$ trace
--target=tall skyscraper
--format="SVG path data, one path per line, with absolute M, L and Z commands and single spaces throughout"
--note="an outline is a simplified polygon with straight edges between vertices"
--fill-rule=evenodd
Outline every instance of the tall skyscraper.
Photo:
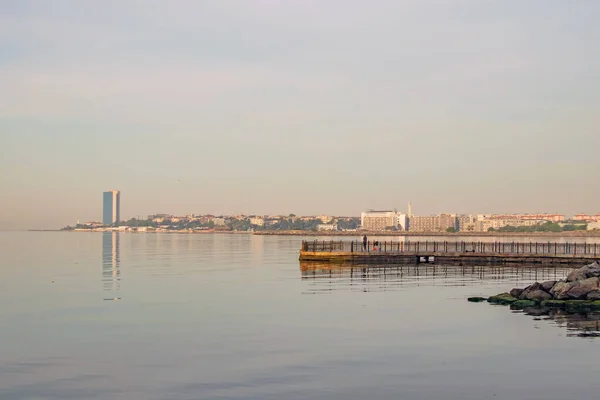
M 103 216 L 102 221 L 104 225 L 111 225 L 120 221 L 120 191 L 116 190 L 112 190 L 103 193 Z

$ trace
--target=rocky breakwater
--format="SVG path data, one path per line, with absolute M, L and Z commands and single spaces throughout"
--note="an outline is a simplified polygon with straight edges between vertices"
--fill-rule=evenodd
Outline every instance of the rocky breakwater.
M 561 308 L 571 312 L 577 312 L 596 311 L 600 310 L 600 264 L 596 262 L 580 268 L 569 273 L 566 279 L 557 281 L 536 282 L 522 289 L 514 288 L 509 292 L 496 295 L 488 298 L 474 297 L 467 299 L 472 302 L 485 301 L 494 304 L 509 305 L 514 309 L 524 309 L 528 307 Z

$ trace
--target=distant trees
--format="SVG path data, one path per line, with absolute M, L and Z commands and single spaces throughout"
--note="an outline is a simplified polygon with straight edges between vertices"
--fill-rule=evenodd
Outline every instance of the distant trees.
M 316 231 L 318 225 L 323 222 L 319 219 L 302 220 L 298 219 L 294 220 L 291 218 L 282 218 L 277 222 L 269 226 L 267 230 L 312 230 Z
M 241 231 L 245 231 L 249 230 L 252 226 L 249 219 L 237 220 L 238 219 L 231 221 L 228 225 L 230 229 L 235 230 Z
M 342 219 L 338 219 L 337 222 L 338 229 L 343 230 L 350 230 L 357 229 L 360 225 L 360 218 L 344 218 Z
M 156 227 L 159 225 L 151 220 L 145 220 L 133 218 L 131 218 L 131 219 L 127 221 L 123 221 L 119 222 L 119 226 L 138 227 Z
M 529 226 L 507 226 L 497 229 L 498 232 L 559 232 L 568 231 L 587 230 L 587 224 L 566 224 L 562 226 L 560 224 L 551 222 L 546 222 L 546 223 Z M 494 228 L 490 228 L 489 231 Z
M 450 233 L 454 233 L 457 232 L 456 228 L 452 227 L 448 227 L 446 230 L 446 232 Z

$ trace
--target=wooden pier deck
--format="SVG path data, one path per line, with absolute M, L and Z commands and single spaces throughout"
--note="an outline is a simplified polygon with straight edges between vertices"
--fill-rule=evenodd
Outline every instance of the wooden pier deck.
M 522 242 L 407 242 L 395 242 L 391 241 L 375 242 L 368 242 L 365 247 L 361 241 L 303 241 L 300 253 L 300 261 L 327 263 L 378 264 L 408 264 L 431 263 L 439 264 L 450 263 L 488 265 L 506 264 L 549 265 L 565 264 L 582 265 L 600 259 L 600 245 L 592 243 Z

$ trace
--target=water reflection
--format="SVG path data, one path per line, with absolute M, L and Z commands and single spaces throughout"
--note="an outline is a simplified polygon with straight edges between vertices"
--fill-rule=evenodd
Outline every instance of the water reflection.
M 495 287 L 504 287 L 508 290 L 513 287 L 522 287 L 538 281 L 563 279 L 571 269 L 565 267 L 515 266 L 459 266 L 426 264 L 414 265 L 387 265 L 383 266 L 367 265 L 337 265 L 309 262 L 300 262 L 301 279 L 309 284 L 305 294 L 322 294 L 337 291 L 350 291 L 373 292 L 388 291 L 420 286 L 424 288 L 437 286 L 446 287 L 488 285 L 493 292 Z M 600 312 L 568 312 L 564 309 L 533 307 L 523 310 L 514 310 L 513 312 L 527 315 L 538 321 L 546 321 L 558 327 L 566 329 L 566 336 L 577 337 L 600 337 Z
M 559 327 L 567 329 L 566 337 L 600 337 L 600 312 L 595 311 L 584 313 L 574 313 L 561 309 L 537 307 L 531 307 L 521 311 L 527 315 L 534 317 L 534 320 L 541 320 L 548 321 Z
M 118 232 L 104 232 L 102 235 L 102 279 L 104 291 L 111 292 L 118 292 L 120 289 L 120 257 L 119 234 Z M 120 298 L 115 295 L 110 297 L 105 298 L 105 300 L 117 300 Z
M 313 281 L 316 287 L 322 290 L 325 285 L 328 290 L 344 290 L 356 283 L 360 282 L 366 285 L 365 290 L 371 291 L 382 290 L 388 290 L 404 286 L 465 286 L 476 283 L 489 282 L 512 284 L 524 283 L 528 284 L 534 281 L 553 280 L 562 279 L 570 269 L 558 266 L 542 267 L 510 266 L 467 266 L 424 264 L 404 265 L 371 265 L 341 264 L 337 265 L 311 262 L 301 262 L 300 267 L 302 280 Z

